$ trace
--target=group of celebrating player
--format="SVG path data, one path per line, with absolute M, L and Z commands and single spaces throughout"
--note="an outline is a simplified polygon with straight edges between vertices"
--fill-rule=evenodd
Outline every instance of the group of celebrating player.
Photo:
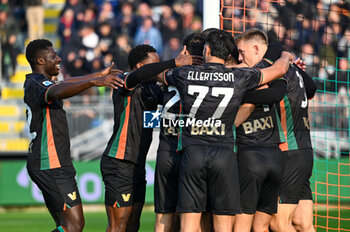
M 53 48 L 51 42 L 43 39 L 30 42 L 26 49 L 26 56 L 33 73 L 27 75 L 24 87 L 28 121 L 33 139 L 30 145 L 27 166 L 29 175 L 42 191 L 47 206 L 58 227 L 52 231 L 83 231 L 84 217 L 80 198 L 75 179 L 75 171 L 70 158 L 70 148 L 66 117 L 63 108 L 62 99 L 73 96 L 92 86 L 109 86 L 113 88 L 114 122 L 113 133 L 101 158 L 101 171 L 105 187 L 105 202 L 108 219 L 107 231 L 138 231 L 140 218 L 145 198 L 145 165 L 146 155 L 152 141 L 152 129 L 143 127 L 143 112 L 147 110 L 157 110 L 162 104 L 160 137 L 156 163 L 154 199 L 156 216 L 155 231 L 260 231 L 314 231 L 312 223 L 313 216 L 312 197 L 309 180 L 312 171 L 313 159 L 308 120 L 308 100 L 314 96 L 316 88 L 311 77 L 295 64 L 291 65 L 292 55 L 276 46 L 269 46 L 266 34 L 258 29 L 247 30 L 234 39 L 230 33 L 217 29 L 208 29 L 200 33 L 194 33 L 184 38 L 184 49 L 177 58 L 160 62 L 156 51 L 151 45 L 139 45 L 132 49 L 128 57 L 131 72 L 122 74 L 111 66 L 99 72 L 81 77 L 73 77 L 61 82 L 54 81 L 53 77 L 58 75 L 61 60 Z M 234 62 L 237 57 L 241 64 Z

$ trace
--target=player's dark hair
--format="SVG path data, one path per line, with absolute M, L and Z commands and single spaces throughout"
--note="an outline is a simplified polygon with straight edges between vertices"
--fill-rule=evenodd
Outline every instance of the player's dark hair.
M 142 61 L 148 57 L 148 53 L 152 53 L 152 52 L 156 53 L 157 52 L 155 48 L 149 45 L 143 44 L 142 45 L 138 45 L 131 50 L 128 56 L 128 62 L 131 69 L 134 69 L 136 66 L 136 64 Z
M 43 56 L 43 52 L 46 52 L 44 51 L 49 49 L 48 48 L 53 46 L 53 45 L 49 40 L 43 39 L 37 39 L 32 41 L 27 45 L 26 50 L 26 58 L 32 68 L 34 68 L 34 67 L 36 63 L 36 59 Z
M 184 47 L 185 45 L 187 50 L 191 55 L 195 55 L 202 56 L 203 52 L 204 44 L 205 43 L 204 36 L 200 33 L 192 33 L 184 38 L 183 43 Z
M 210 32 L 206 38 L 204 43 L 208 44 L 211 50 L 211 55 L 217 57 L 221 59 L 226 60 L 231 53 L 234 49 L 235 47 L 235 43 L 233 38 L 231 34 L 225 31 L 221 30 L 215 30 L 211 32 Z
M 201 32 L 205 39 L 207 37 L 209 33 L 213 31 L 217 31 L 221 29 L 213 28 L 208 28 L 206 29 Z
M 237 43 L 242 40 L 255 40 L 263 42 L 267 47 L 268 45 L 268 39 L 267 35 L 263 30 L 256 28 L 252 28 L 250 29 L 249 29 L 237 36 L 235 42 L 236 40 L 236 44 Z

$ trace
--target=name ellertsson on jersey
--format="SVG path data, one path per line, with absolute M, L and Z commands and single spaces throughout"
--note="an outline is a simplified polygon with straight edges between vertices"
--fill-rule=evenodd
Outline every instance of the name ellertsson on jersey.
M 227 81 L 234 82 L 234 74 L 231 72 L 226 73 L 214 72 L 205 72 L 189 71 L 188 74 L 187 79 L 190 80 L 209 81 Z

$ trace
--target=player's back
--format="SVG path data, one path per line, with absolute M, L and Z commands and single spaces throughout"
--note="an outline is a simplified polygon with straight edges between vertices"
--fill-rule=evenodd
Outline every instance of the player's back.
M 308 119 L 308 99 L 306 95 L 305 85 L 303 79 L 302 75 L 295 66 L 291 66 L 285 76 L 288 83 L 288 86 L 286 95 L 280 103 L 280 107 L 281 119 L 282 127 L 287 135 L 286 137 L 287 141 L 281 148 L 283 150 L 293 150 L 303 148 L 311 148 L 310 129 Z
M 260 80 L 260 71 L 248 68 L 234 69 L 226 68 L 223 64 L 213 63 L 208 63 L 201 66 L 186 66 L 167 72 L 165 78 L 166 82 L 170 85 L 175 85 L 179 91 L 181 102 L 181 112 L 182 118 L 178 122 L 180 130 L 180 138 L 179 143 L 183 142 L 183 146 L 198 144 L 202 144 L 222 146 L 223 145 L 233 149 L 234 139 L 234 135 L 233 124 L 243 96 L 246 91 L 258 87 Z

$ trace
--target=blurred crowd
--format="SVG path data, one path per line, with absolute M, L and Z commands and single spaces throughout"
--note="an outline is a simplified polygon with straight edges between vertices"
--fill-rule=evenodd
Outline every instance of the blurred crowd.
M 256 0 L 224 0 L 223 21 L 223 28 L 234 33 L 239 32 L 251 27 L 257 27 L 266 31 L 269 38 L 269 42 L 280 41 L 288 51 L 292 51 L 306 62 L 307 66 L 307 72 L 314 77 L 318 77 L 318 89 L 331 92 L 337 92 L 349 89 L 350 28 L 350 1 L 342 0 L 278 0 L 274 1 Z M 234 9 L 231 7 L 234 3 Z
M 183 37 L 191 33 L 201 31 L 202 27 L 203 0 L 75 0 L 67 0 L 60 13 L 57 28 L 57 38 L 60 42 L 59 52 L 62 59 L 63 78 L 82 75 L 99 70 L 114 62 L 117 69 L 128 71 L 127 55 L 133 46 L 144 43 L 154 46 L 163 59 L 169 59 L 175 57 L 181 50 Z M 314 77 L 319 77 L 319 88 L 332 92 L 348 86 L 348 79 L 350 35 L 350 2 L 345 0 L 281 0 L 277 1 L 257 0 L 224 0 L 222 15 L 223 28 L 235 34 L 251 27 L 258 27 L 264 29 L 268 34 L 270 42 L 277 41 L 282 42 L 286 49 L 294 52 L 306 62 L 308 66 L 307 71 Z M 17 55 L 24 52 L 24 42 L 26 38 L 33 39 L 43 37 L 43 15 L 45 3 L 49 0 L 0 0 L 0 30 L 2 53 L 2 74 L 5 81 L 15 72 Z

